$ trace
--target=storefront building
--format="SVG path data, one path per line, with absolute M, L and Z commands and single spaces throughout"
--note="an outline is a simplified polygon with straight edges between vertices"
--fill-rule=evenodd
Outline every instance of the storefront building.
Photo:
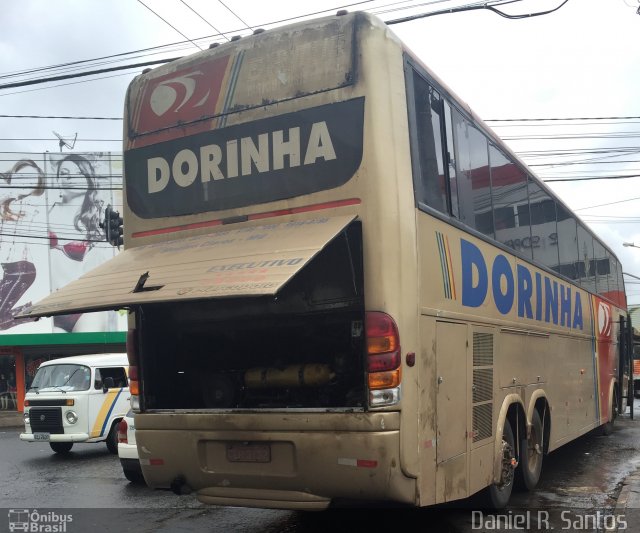
M 121 352 L 125 352 L 125 332 L 99 332 L 92 333 L 21 334 L 9 335 L 0 335 L 0 380 L 4 377 L 7 382 L 7 390 L 0 395 L 0 409 L 6 410 L 23 411 L 24 396 L 30 385 L 40 364 L 45 361 L 61 357 L 85 354 Z M 3 384 L 0 382 L 0 392 Z

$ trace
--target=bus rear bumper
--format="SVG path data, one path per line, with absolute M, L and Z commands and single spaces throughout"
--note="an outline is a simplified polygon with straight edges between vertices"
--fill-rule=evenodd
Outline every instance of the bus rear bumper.
M 335 418 L 329 414 L 319 417 L 290 414 L 284 424 L 291 427 L 268 430 L 257 427 L 267 425 L 268 414 L 261 419 L 238 417 L 235 429 L 229 423 L 233 417 L 220 418 L 209 415 L 209 429 L 195 429 L 197 418 L 188 424 L 189 417 L 173 417 L 173 429 L 165 429 L 169 422 L 161 416 L 143 415 L 136 419 L 136 438 L 145 479 L 150 488 L 170 488 L 178 494 L 194 493 L 201 502 L 210 504 L 297 510 L 320 510 L 329 506 L 332 501 L 378 501 L 383 500 L 412 505 L 416 503 L 416 479 L 405 476 L 400 465 L 400 437 L 395 414 L 391 414 L 383 425 L 377 417 L 360 416 L 351 420 L 359 431 L 336 428 L 341 422 L 338 416 L 333 428 L 326 418 Z M 376 424 L 364 424 L 367 418 L 375 420 Z
M 238 488 L 234 489 L 209 487 L 196 492 L 197 499 L 204 504 L 217 505 L 226 505 L 261 508 L 276 509 L 319 511 L 327 509 L 332 500 L 327 498 L 303 492 L 259 489 L 246 489 Z

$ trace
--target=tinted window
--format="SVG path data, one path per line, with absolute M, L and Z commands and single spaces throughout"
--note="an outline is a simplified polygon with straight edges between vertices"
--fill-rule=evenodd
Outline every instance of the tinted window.
M 452 114 L 452 122 L 455 145 L 455 159 L 458 190 L 459 216 L 460 220 L 475 229 L 488 236 L 494 237 L 490 179 L 488 160 L 488 147 L 486 137 L 453 109 Z
M 438 92 L 416 73 L 414 73 L 414 81 L 416 121 L 418 141 L 419 171 L 417 182 L 415 186 L 417 201 L 442 212 L 448 212 L 447 205 L 447 193 L 445 181 L 442 142 L 442 135 L 444 124 L 443 117 L 444 113 L 443 102 Z
M 559 249 L 559 264 L 554 270 L 573 280 L 578 279 L 577 265 L 579 257 L 578 251 L 577 228 L 576 220 L 561 203 L 556 203 L 557 223 L 557 245 Z
M 608 296 L 609 290 L 609 279 L 611 270 L 609 260 L 609 255 L 602 244 L 598 240 L 594 239 L 594 270 L 596 278 L 596 288 L 599 295 L 604 296 Z
M 108 377 L 112 378 L 114 383 L 114 387 L 119 388 L 128 386 L 126 371 L 123 367 L 116 367 L 110 368 L 100 368 L 95 370 L 95 380 L 94 387 L 98 389 L 102 388 L 104 384 L 104 380 Z
M 579 260 L 577 265 L 580 282 L 583 288 L 592 292 L 596 292 L 596 275 L 593 251 L 593 237 L 582 224 L 578 224 L 578 238 Z
M 452 113 L 452 109 L 448 102 L 444 101 L 446 130 L 446 140 L 447 142 L 445 154 L 445 158 L 449 175 L 449 186 L 451 198 L 451 207 L 452 213 L 455 217 L 459 218 L 458 183 L 457 178 L 455 159 L 455 147 L 453 131 Z
M 528 181 L 529 203 L 527 210 L 523 207 L 519 218 L 522 223 L 529 222 L 531 227 L 531 246 L 533 253 L 533 258 L 543 264 L 555 270 L 560 265 L 556 217 L 556 203 L 544 189 L 530 177 Z
M 522 222 L 519 218 L 519 212 L 528 209 L 528 200 L 527 179 L 524 173 L 509 159 L 493 145 L 489 145 L 489 154 L 491 185 L 491 192 L 494 218 L 495 236 L 498 241 L 531 258 L 532 254 L 530 243 L 531 235 L 528 217 Z M 529 244 L 523 247 L 523 243 Z
M 617 294 L 620 289 L 618 285 L 618 271 L 619 265 L 616 258 L 607 251 L 607 255 L 609 260 L 611 271 L 609 275 L 609 286 L 610 296 L 614 301 L 618 301 L 618 294 Z

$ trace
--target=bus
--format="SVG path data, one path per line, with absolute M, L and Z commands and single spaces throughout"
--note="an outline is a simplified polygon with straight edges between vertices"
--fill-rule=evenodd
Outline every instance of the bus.
M 627 401 L 629 324 L 621 265 L 613 252 L 380 20 L 364 12 L 343 13 L 263 31 L 218 45 L 140 74 L 131 82 L 126 96 L 124 136 L 124 250 L 111 260 L 33 306 L 24 317 L 110 309 L 129 309 L 128 356 L 139 453 L 146 484 L 181 494 L 193 493 L 206 504 L 308 510 L 375 502 L 422 507 L 477 496 L 494 509 L 506 506 L 514 486 L 534 489 L 546 454 L 598 427 L 607 434 Z

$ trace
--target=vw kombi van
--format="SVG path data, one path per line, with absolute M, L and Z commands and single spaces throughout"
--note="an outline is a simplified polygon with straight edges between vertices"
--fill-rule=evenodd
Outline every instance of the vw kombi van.
M 105 442 L 110 453 L 117 453 L 117 425 L 129 408 L 130 397 L 127 377 L 128 363 L 126 353 L 75 356 L 55 359 L 41 364 L 25 397 L 24 409 L 25 432 L 20 434 L 20 439 L 28 442 L 47 441 L 55 453 L 68 453 L 75 442 Z

